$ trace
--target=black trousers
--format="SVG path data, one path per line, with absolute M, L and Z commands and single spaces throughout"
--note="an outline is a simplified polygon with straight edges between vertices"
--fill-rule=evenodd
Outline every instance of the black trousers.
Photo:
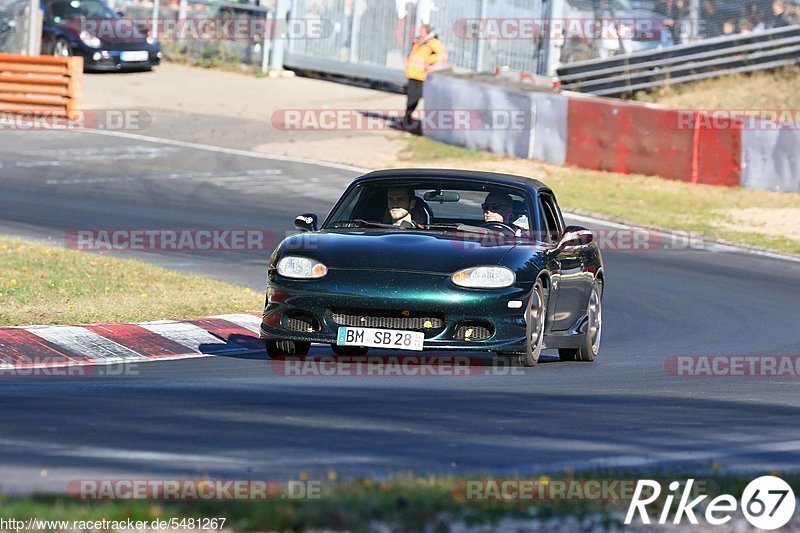
M 408 79 L 407 94 L 407 106 L 405 115 L 406 123 L 410 120 L 412 114 L 417 107 L 423 93 L 423 81 Z

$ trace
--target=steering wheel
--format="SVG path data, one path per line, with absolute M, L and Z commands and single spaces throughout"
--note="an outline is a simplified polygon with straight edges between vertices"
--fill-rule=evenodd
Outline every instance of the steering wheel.
M 485 228 L 499 231 L 505 235 L 512 236 L 516 236 L 516 228 L 507 223 L 495 221 L 481 223 L 481 227 Z

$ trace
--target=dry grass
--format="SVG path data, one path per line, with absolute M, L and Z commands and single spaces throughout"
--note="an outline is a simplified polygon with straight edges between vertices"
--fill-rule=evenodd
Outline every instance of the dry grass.
M 800 66 L 794 66 L 771 72 L 758 72 L 750 74 L 734 75 L 692 83 L 665 87 L 649 93 L 640 92 L 635 95 L 636 100 L 680 108 L 719 109 L 735 109 L 800 110 Z
M 260 310 L 264 296 L 250 290 L 201 277 L 176 272 L 137 261 L 65 249 L 57 246 L 0 237 L 0 325 L 57 324 L 140 321 L 194 317 L 223 313 Z

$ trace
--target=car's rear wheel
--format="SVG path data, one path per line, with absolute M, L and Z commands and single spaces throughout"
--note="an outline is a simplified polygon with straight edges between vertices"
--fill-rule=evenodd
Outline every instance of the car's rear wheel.
M 340 356 L 362 356 L 367 354 L 369 349 L 368 347 L 354 346 L 344 346 L 333 344 L 331 346 L 333 353 Z
M 72 55 L 72 51 L 70 47 L 69 43 L 66 39 L 62 38 L 57 38 L 53 45 L 53 56 L 58 57 L 68 57 Z
M 303 356 L 307 355 L 310 349 L 311 342 L 282 340 L 265 340 L 266 351 L 269 357 L 274 358 L 289 356 Z
M 559 349 L 559 356 L 562 361 L 583 361 L 590 362 L 595 360 L 598 355 L 602 331 L 602 283 L 598 281 L 594 284 L 587 308 L 587 314 L 588 318 L 585 332 L 581 347 L 577 349 Z
M 544 290 L 542 280 L 538 279 L 533 287 L 526 311 L 526 334 L 527 340 L 525 353 L 511 354 L 501 353 L 499 355 L 515 364 L 531 367 L 537 365 L 542 350 L 544 335 L 546 311 L 546 301 L 544 297 Z

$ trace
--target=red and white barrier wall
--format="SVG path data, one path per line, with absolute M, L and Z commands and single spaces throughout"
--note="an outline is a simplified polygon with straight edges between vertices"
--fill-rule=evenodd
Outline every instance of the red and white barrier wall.
M 500 116 L 517 113 L 530 117 L 524 127 L 506 127 L 502 121 L 482 127 L 450 128 L 423 128 L 425 136 L 443 142 L 497 153 L 596 170 L 652 175 L 693 183 L 727 186 L 738 186 L 771 191 L 800 192 L 800 124 L 785 124 L 783 128 L 762 128 L 763 124 L 743 125 L 733 117 L 728 120 L 711 117 L 704 110 L 683 110 L 572 93 L 557 94 L 509 89 L 452 77 L 443 73 L 429 76 L 424 92 L 426 110 L 460 109 L 480 113 L 495 110 Z

